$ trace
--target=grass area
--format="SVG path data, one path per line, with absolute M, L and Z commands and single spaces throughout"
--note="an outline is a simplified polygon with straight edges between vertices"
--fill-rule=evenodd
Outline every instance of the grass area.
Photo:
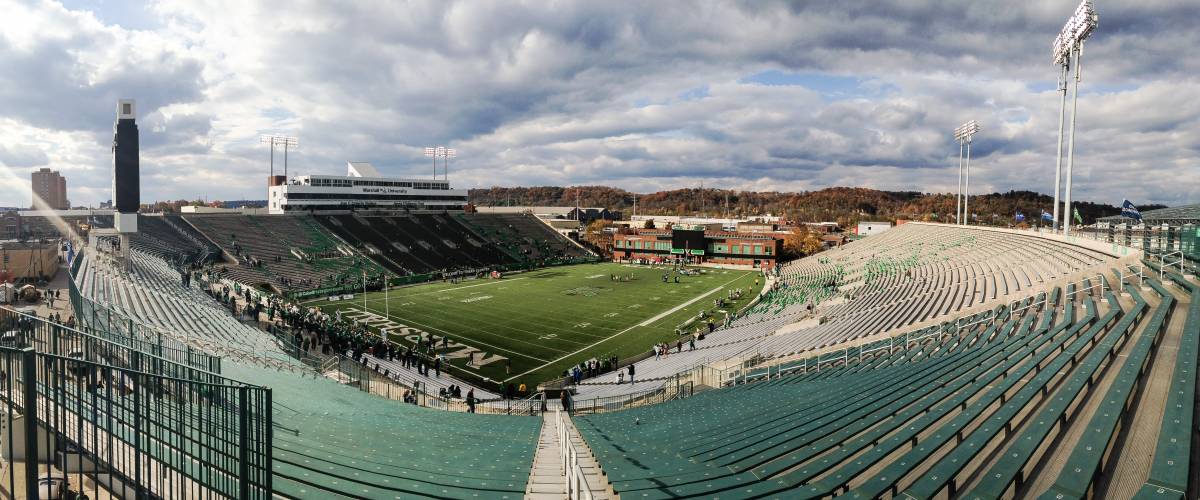
M 315 303 L 330 313 L 341 309 L 344 316 L 363 318 L 375 331 L 386 326 L 391 341 L 410 342 L 423 332 L 452 340 L 449 349 L 444 350 L 451 364 L 461 370 L 496 381 L 524 383 L 533 388 L 537 383 L 556 377 L 569 366 L 594 357 L 616 356 L 622 358 L 646 351 L 656 342 L 676 340 L 675 327 L 704 311 L 714 313 L 719 322 L 725 315 L 715 312 L 713 299 L 727 296 L 727 289 L 755 289 L 725 308 L 735 310 L 744 306 L 759 291 L 754 285 L 756 278 L 762 284 L 757 271 L 702 268 L 697 276 L 679 276 L 680 282 L 662 283 L 661 275 L 669 270 L 609 263 L 599 263 L 550 268 L 492 279 L 413 286 L 388 291 L 386 303 L 382 292 L 366 296 L 366 316 L 361 295 L 347 301 Z M 620 282 L 609 279 L 612 274 L 628 276 L 632 273 L 635 279 Z M 474 366 L 466 366 L 473 350 Z

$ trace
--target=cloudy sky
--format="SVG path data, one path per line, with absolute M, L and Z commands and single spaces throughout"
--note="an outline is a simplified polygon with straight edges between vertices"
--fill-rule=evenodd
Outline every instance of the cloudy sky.
M 300 137 L 300 148 L 289 155 L 291 173 L 342 174 L 347 160 L 372 162 L 389 176 L 431 176 L 432 167 L 422 154 L 425 145 L 447 145 L 460 151 L 449 170 L 454 186 L 608 184 L 642 192 L 699 185 L 752 190 L 806 190 L 835 185 L 950 192 L 957 181 L 958 148 L 950 133 L 963 120 L 978 119 L 984 130 L 975 142 L 971 186 L 975 192 L 1018 189 L 1052 192 L 1059 103 L 1049 45 L 1075 7 L 1075 0 L 979 1 L 642 2 L 338 1 L 147 1 L 81 0 L 54 2 L 0 0 L 0 206 L 27 206 L 29 171 L 48 166 L 66 174 L 73 204 L 93 204 L 109 198 L 110 152 L 116 98 L 137 98 L 141 136 L 143 201 L 203 196 L 212 199 L 264 198 L 269 154 L 258 135 L 273 132 Z M 1097 0 L 1101 26 L 1086 47 L 1076 142 L 1075 197 L 1113 203 L 1122 199 L 1172 204 L 1200 201 L 1200 35 L 1200 3 L 1193 0 Z

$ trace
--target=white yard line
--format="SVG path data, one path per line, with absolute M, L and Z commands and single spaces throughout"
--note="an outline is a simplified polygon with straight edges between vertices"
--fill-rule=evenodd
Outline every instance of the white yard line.
M 505 283 L 518 280 L 526 279 L 529 277 L 521 277 L 517 278 L 495 280 L 484 283 L 456 287 L 424 292 L 420 292 L 403 295 L 401 297 L 439 293 L 481 286 Z M 321 297 L 299 302 L 302 305 L 326 301 L 328 297 Z M 374 291 L 379 297 L 372 299 L 368 299 L 369 302 L 383 301 L 382 291 Z M 427 285 L 432 283 L 423 283 L 408 286 L 398 287 L 396 288 L 407 288 L 413 286 Z M 331 302 L 331 304 L 343 303 L 347 301 L 339 301 L 337 302 Z M 355 292 L 356 295 L 362 292 Z
M 414 295 L 419 295 L 431 293 L 440 293 L 448 291 L 453 291 L 462 289 L 488 285 L 504 283 L 519 280 L 526 279 L 529 277 L 520 277 L 516 278 L 496 280 L 484 283 L 469 285 L 458 287 L 442 289 L 431 292 L 424 292 L 413 294 L 409 294 L 409 296 Z
M 366 312 L 395 321 L 399 324 L 412 328 L 419 327 L 426 330 L 425 333 L 430 333 L 430 330 L 440 332 L 445 336 L 458 335 L 442 329 L 410 321 L 402 317 L 395 315 L 385 315 L 382 311 L 374 310 L 368 307 Z M 490 344 L 476 339 L 472 337 L 468 339 L 471 343 L 483 345 L 492 348 L 526 358 L 546 362 L 544 359 Z
M 558 358 L 545 364 L 508 378 L 502 381 L 506 382 L 528 374 L 561 361 L 621 335 L 638 327 L 647 326 L 662 318 L 674 313 L 712 294 L 721 290 L 725 287 L 743 277 L 745 275 L 741 275 L 711 290 L 688 301 L 663 312 L 656 316 L 618 332 L 606 338 L 600 340 L 592 344 Z

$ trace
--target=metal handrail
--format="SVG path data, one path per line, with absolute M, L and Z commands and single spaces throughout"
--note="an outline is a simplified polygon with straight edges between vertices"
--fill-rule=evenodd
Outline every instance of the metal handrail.
M 594 500 L 584 473 L 579 463 L 578 452 L 570 441 L 570 435 L 563 420 L 561 410 L 556 410 L 555 420 L 556 430 L 559 441 L 559 451 L 566 487 L 566 497 L 571 500 Z
M 1160 273 L 1160 282 L 1165 282 L 1164 278 L 1167 268 L 1178 265 L 1180 274 L 1184 276 L 1184 260 L 1183 251 L 1175 251 L 1157 255 L 1160 262 L 1159 275 Z M 1168 258 L 1175 258 L 1173 262 L 1168 262 Z
M 1074 290 L 1066 293 L 1065 300 L 1073 300 L 1075 295 L 1084 293 L 1090 291 L 1094 288 L 1099 287 L 1099 294 L 1103 294 L 1106 290 L 1106 281 L 1101 274 L 1097 274 L 1093 277 L 1089 278 L 1085 278 L 1063 285 L 1064 290 L 1072 285 L 1082 285 L 1088 282 L 1087 286 L 1076 286 Z M 1090 283 L 1090 279 L 1094 279 L 1097 283 Z M 1141 275 L 1140 269 L 1137 274 Z
M 1127 265 L 1127 270 L 1133 274 L 1128 276 L 1131 286 L 1134 277 L 1138 278 L 1138 287 L 1144 286 L 1145 278 L 1144 270 L 1143 266 L 1130 264 L 1131 265 Z M 1121 284 L 1124 285 L 1126 277 L 1122 275 L 1121 280 Z

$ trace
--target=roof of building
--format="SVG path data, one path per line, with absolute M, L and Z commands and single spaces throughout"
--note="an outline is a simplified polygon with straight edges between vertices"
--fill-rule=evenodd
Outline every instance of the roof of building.
M 347 162 L 347 176 L 352 177 L 383 177 L 381 173 L 369 162 Z
M 1200 204 L 1193 204 L 1146 211 L 1141 213 L 1143 222 L 1160 223 L 1175 223 L 1179 224 L 1188 223 L 1196 223 L 1200 222 Z M 1134 221 L 1131 218 L 1120 215 L 1114 215 L 1097 219 L 1098 222 L 1120 223 Z

